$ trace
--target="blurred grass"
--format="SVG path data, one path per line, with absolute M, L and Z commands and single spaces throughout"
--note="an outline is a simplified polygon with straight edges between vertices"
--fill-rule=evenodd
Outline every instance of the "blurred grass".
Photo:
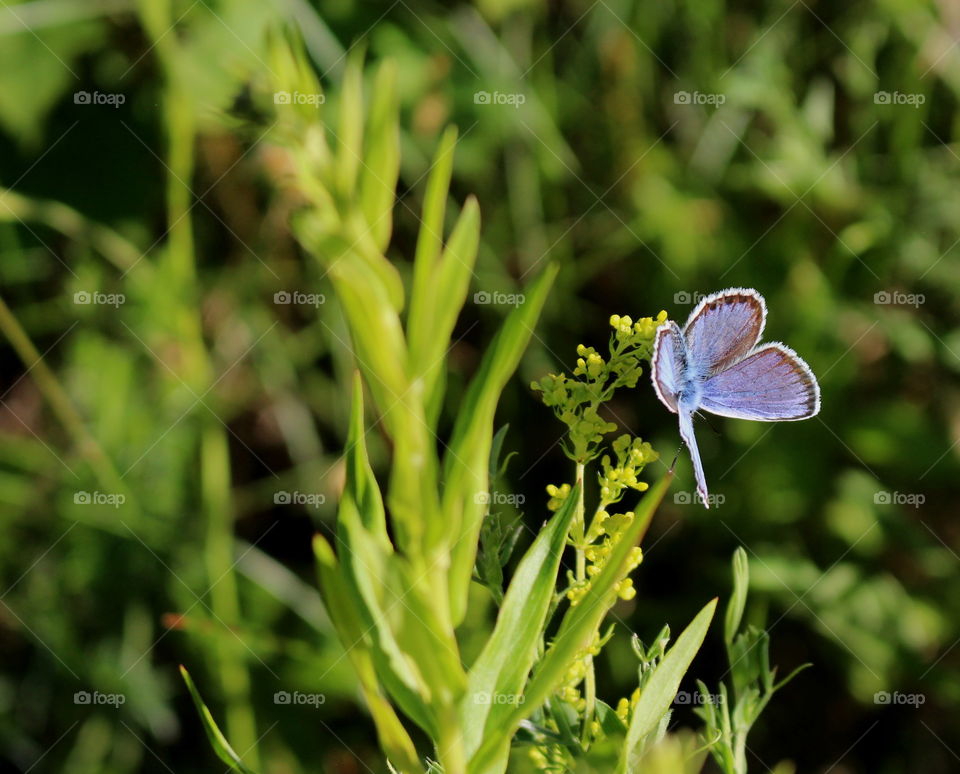
M 761 762 L 792 758 L 800 770 L 951 771 L 960 740 L 950 718 L 960 696 L 957 477 L 960 265 L 957 261 L 960 149 L 956 141 L 960 20 L 948 3 L 629 2 L 325 3 L 182 2 L 102 3 L 37 0 L 0 7 L 0 280 L 3 300 L 44 361 L 19 351 L 11 324 L 0 353 L 0 520 L 7 534 L 2 556 L 0 751 L 5 766 L 24 771 L 49 750 L 43 764 L 65 771 L 163 771 L 154 754 L 178 771 L 206 771 L 212 759 L 173 667 L 187 661 L 198 680 L 217 686 L 218 674 L 203 675 L 209 648 L 234 648 L 250 680 L 262 757 L 277 771 L 375 767 L 370 731 L 313 590 L 309 536 L 329 519 L 339 486 L 352 361 L 342 317 L 323 275 L 297 250 L 285 226 L 292 202 L 273 183 L 286 172 L 248 89 L 267 68 L 263 44 L 268 25 L 295 19 L 327 91 L 335 96 L 346 50 L 362 39 L 370 58 L 396 60 L 402 109 L 401 204 L 395 209 L 397 257 L 413 255 L 425 172 L 445 124 L 459 125 L 452 197 L 476 193 L 484 222 L 474 291 L 516 292 L 550 255 L 565 265 L 533 344 L 499 414 L 512 423 L 513 487 L 526 493 L 534 528 L 544 485 L 560 478 L 559 427 L 524 385 L 571 360 L 575 344 L 603 341 L 610 313 L 687 315 L 693 295 L 733 285 L 757 287 L 770 305 L 767 339 L 783 339 L 809 361 L 824 387 L 823 413 L 810 422 L 777 426 L 723 421 L 720 437 L 701 432 L 706 472 L 727 502 L 715 513 L 669 503 L 653 523 L 656 543 L 637 574 L 638 598 L 619 612 L 646 638 L 667 618 L 692 616 L 705 585 L 723 590 L 728 553 L 742 542 L 753 560 L 754 599 L 764 600 L 779 665 L 816 664 L 773 703 L 751 742 Z M 200 460 L 211 432 L 229 455 L 232 534 L 240 617 L 225 627 L 213 602 Z M 131 496 L 122 508 L 77 505 L 73 494 L 106 490 L 93 446 L 71 429 L 44 391 L 44 363 Z M 452 406 L 503 312 L 478 304 L 459 322 L 447 397 Z M 675 425 L 647 390 L 616 403 L 613 418 L 668 453 L 678 444 Z M 315 716 L 273 704 L 273 692 L 292 686 L 329 695 Z M 615 648 L 600 669 L 601 694 L 619 695 L 628 681 Z M 74 705 L 79 690 L 125 693 L 123 708 Z M 328 497 L 317 509 L 275 504 L 275 492 L 300 490 Z M 923 707 L 875 705 L 875 691 L 924 692 Z M 281 290 L 326 294 L 320 309 L 272 303 Z M 125 294 L 118 308 L 72 303 L 80 291 Z M 76 104 L 78 91 L 124 94 L 121 107 Z M 920 508 L 875 502 L 880 492 L 924 495 Z M 477 103 L 477 92 L 525 95 L 522 106 Z M 877 104 L 877 92 L 924 95 L 923 105 Z M 721 106 L 676 103 L 680 91 L 724 96 Z M 188 125 L 177 159 L 169 156 L 173 114 Z M 924 303 L 876 304 L 883 292 L 922 295 Z M 388 450 L 383 436 L 370 433 L 371 454 L 381 467 Z M 693 671 L 723 671 L 708 647 Z M 206 378 L 190 374 L 196 356 L 210 361 Z M 195 251 L 195 270 L 180 262 Z

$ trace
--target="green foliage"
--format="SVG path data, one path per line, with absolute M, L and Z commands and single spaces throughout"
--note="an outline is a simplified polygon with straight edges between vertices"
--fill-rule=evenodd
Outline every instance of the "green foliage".
M 669 709 L 675 698 L 681 682 L 704 639 L 712 619 L 716 603 L 715 598 L 704 607 L 678 638 L 675 644 L 653 663 L 648 660 L 641 669 L 641 680 L 639 697 L 630 714 L 630 725 L 622 751 L 618 772 L 636 771 L 641 766 L 646 744 L 654 744 L 664 736 L 669 716 Z M 662 651 L 664 640 L 656 642 L 656 647 Z
M 747 774 L 747 734 L 776 691 L 783 687 L 810 664 L 800 665 L 780 682 L 775 682 L 777 670 L 770 668 L 769 659 L 770 636 L 767 632 L 752 625 L 741 628 L 749 580 L 749 566 L 746 551 L 741 547 L 736 550 L 732 559 L 734 589 L 726 610 L 724 636 L 732 685 L 721 684 L 719 693 L 711 695 L 703 681 L 697 682 L 702 702 L 695 710 L 705 722 L 704 735 L 714 759 L 725 774 Z
M 619 456 L 602 439 L 676 449 L 676 424 L 639 380 L 590 413 L 593 392 L 574 408 L 584 475 L 570 468 L 523 384 L 561 370 L 571 341 L 584 341 L 608 363 L 606 319 L 612 310 L 684 318 L 697 294 L 736 284 L 758 288 L 771 306 L 767 338 L 786 340 L 809 360 L 825 391 L 819 419 L 789 426 L 719 420 L 719 437 L 700 431 L 705 468 L 727 500 L 710 514 L 666 500 L 648 538 L 636 603 L 622 598 L 548 701 L 519 725 L 508 768 L 528 773 L 539 750 L 560 770 L 615 767 L 636 676 L 623 632 L 633 628 L 649 639 L 675 611 L 701 608 L 736 544 L 750 550 L 750 606 L 728 606 L 723 640 L 745 639 L 742 684 L 764 693 L 761 611 L 783 659 L 817 662 L 819 690 L 800 679 L 787 699 L 768 703 L 749 741 L 758 770 L 787 755 L 802 772 L 835 764 L 891 774 L 909 767 L 949 771 L 957 744 L 950 718 L 960 687 L 955 523 L 958 319 L 956 111 L 960 90 L 949 3 L 854 3 L 847 6 L 618 2 L 552 5 L 496 0 L 454 7 L 402 2 L 375 19 L 366 3 L 26 1 L 0 7 L 0 273 L 4 371 L 0 388 L 0 561 L 3 577 L 3 764 L 124 774 L 163 762 L 178 772 L 206 771 L 214 758 L 187 712 L 175 665 L 187 662 L 234 747 L 284 770 L 336 769 L 349 748 L 360 768 L 433 768 L 409 662 L 369 645 L 344 652 L 339 640 L 398 641 L 392 629 L 367 632 L 354 601 L 361 591 L 389 610 L 409 576 L 358 589 L 319 561 L 326 606 L 313 586 L 309 532 L 323 530 L 335 561 L 344 551 L 333 525 L 344 481 L 358 345 L 340 300 L 361 306 L 376 348 L 381 308 L 399 309 L 405 363 L 377 362 L 391 388 L 423 384 L 422 421 L 448 443 L 470 378 L 502 318 L 496 307 L 470 306 L 470 290 L 518 294 L 549 260 L 562 268 L 512 378 L 494 403 L 519 460 L 501 480 L 460 472 L 463 491 L 432 507 L 480 527 L 477 540 L 463 540 L 451 616 L 466 667 L 482 649 L 535 526 L 551 517 L 529 494 L 554 481 L 558 508 L 582 477 L 583 520 L 575 516 L 542 646 L 546 653 L 577 579 L 576 554 L 614 538 L 585 539 Z M 369 473 L 360 474 L 350 536 L 378 561 L 395 539 L 392 504 L 420 503 L 422 491 L 388 487 L 397 425 L 417 426 L 416 411 L 382 409 L 390 391 L 369 376 L 363 417 Z M 644 753 L 648 772 L 694 771 L 712 737 L 670 733 Z M 349 269 L 355 285 L 378 295 L 369 305 L 335 289 L 325 267 L 353 248 L 370 260 Z M 275 689 L 323 690 L 328 702 L 306 718 L 270 701 Z M 70 702 L 78 688 L 125 694 L 122 711 Z M 924 692 L 923 711 L 874 704 L 875 692 Z M 474 501 L 477 492 L 525 492 L 524 513 Z M 420 436 L 438 458 L 432 489 L 443 492 L 449 452 L 426 430 Z M 271 303 L 274 293 L 297 290 L 327 297 L 319 307 Z M 74 292 L 124 293 L 120 307 L 73 304 Z M 640 489 L 627 484 L 608 525 L 622 527 Z M 78 91 L 123 94 L 122 107 L 76 104 Z M 426 550 L 442 554 L 453 520 L 434 519 Z M 280 490 L 326 496 L 318 508 L 275 503 Z M 125 495 L 120 508 L 74 501 L 82 491 Z M 292 84 L 311 101 L 276 102 L 272 81 Z M 678 103 L 680 92 L 723 95 L 723 105 Z M 520 105 L 477 102 L 478 91 L 524 96 Z M 919 104 L 878 103 L 882 93 L 923 97 Z M 342 112 L 342 94 L 361 91 L 363 106 Z M 494 455 L 474 445 L 469 472 Z M 699 724 L 684 707 L 674 708 L 674 724 Z M 591 730 L 588 660 L 596 663 Z M 293 245 L 287 223 L 294 212 L 303 245 Z M 565 378 L 590 385 L 587 347 L 582 374 Z M 473 572 L 491 589 L 467 592 Z M 676 477 L 691 478 L 682 454 Z

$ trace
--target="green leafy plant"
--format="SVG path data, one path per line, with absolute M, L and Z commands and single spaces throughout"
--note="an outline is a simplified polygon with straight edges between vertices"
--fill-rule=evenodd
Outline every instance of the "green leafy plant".
M 606 354 L 581 345 L 573 373 L 548 375 L 533 386 L 566 427 L 564 447 L 572 463 L 571 480 L 548 487 L 548 518 L 502 584 L 518 539 L 517 520 L 492 508 L 491 485 L 501 478 L 504 431 L 493 433 L 500 394 L 518 366 L 558 270 L 551 264 L 525 289 L 524 300 L 507 315 L 464 393 L 451 432 L 441 438 L 438 419 L 445 392 L 446 357 L 456 322 L 467 297 L 481 235 L 477 201 L 468 198 L 446 227 L 455 130 L 444 133 L 429 172 L 410 282 L 386 256 L 400 162 L 394 65 L 383 63 L 366 86 L 360 57 L 352 56 L 331 107 L 335 120 L 323 122 L 297 102 L 278 103 L 274 142 L 288 155 L 290 175 L 282 182 L 298 205 L 291 222 L 298 240 L 321 264 L 336 292 L 356 360 L 343 483 L 334 535 L 313 540 L 322 598 L 356 676 L 390 769 L 406 773 L 497 774 L 518 766 L 541 771 L 676 771 L 676 761 L 695 772 L 706 748 L 690 748 L 690 738 L 666 734 L 674 697 L 710 626 L 717 600 L 708 601 L 672 644 L 666 627 L 650 647 L 634 643 L 640 663 L 635 694 L 612 707 L 597 695 L 593 661 L 617 630 L 600 631 L 616 603 L 636 595 L 629 574 L 642 562 L 642 541 L 673 476 L 669 469 L 652 485 L 640 478 L 659 455 L 642 439 L 623 434 L 604 447 L 616 424 L 603 418 L 604 405 L 619 388 L 635 388 L 649 358 L 654 332 L 667 315 L 639 319 L 614 315 Z M 311 95 L 322 92 L 295 43 L 279 37 L 271 45 L 271 91 Z M 489 589 L 498 612 L 472 662 L 465 665 L 457 634 L 470 606 L 470 582 L 476 579 Z M 394 445 L 385 482 L 376 477 L 366 446 L 373 414 Z M 184 675 L 218 756 L 239 772 L 249 771 L 217 728 L 188 676 Z M 614 506 L 640 494 L 630 510 Z M 429 738 L 429 752 L 416 741 Z M 574 567 L 563 567 L 568 552 Z

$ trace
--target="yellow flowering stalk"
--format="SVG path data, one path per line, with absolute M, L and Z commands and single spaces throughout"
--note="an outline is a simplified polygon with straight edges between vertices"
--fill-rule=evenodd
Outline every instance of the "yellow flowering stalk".
M 574 608 L 591 593 L 593 579 L 600 574 L 635 517 L 634 512 L 611 513 L 606 509 L 621 500 L 629 490 L 644 492 L 649 485 L 639 478 L 645 466 L 659 458 L 648 442 L 625 434 L 617 438 L 605 454 L 601 447 L 605 436 L 617 429 L 617 425 L 600 415 L 602 407 L 620 387 L 635 388 L 643 372 L 643 362 L 650 359 L 656 328 L 667 319 L 665 311 L 654 317 L 646 317 L 635 321 L 628 315 L 613 315 L 609 320 L 611 331 L 606 354 L 583 344 L 578 345 L 576 365 L 571 373 L 549 374 L 532 386 L 568 429 L 562 448 L 575 465 L 576 480 L 583 482 L 586 464 L 599 457 L 598 500 L 588 525 L 585 517 L 584 490 L 580 486 L 568 542 L 576 551 L 576 571 L 568 573 L 569 586 L 561 595 Z M 569 669 L 558 697 L 582 715 L 581 742 L 586 748 L 599 731 L 595 718 L 596 703 L 593 661 L 606 641 L 596 631 L 591 645 L 578 652 Z M 624 566 L 624 577 L 614 585 L 615 599 L 630 600 L 636 593 L 628 574 L 642 561 L 642 550 L 634 545 Z M 572 490 L 569 483 L 547 486 L 548 510 L 558 511 L 568 499 Z

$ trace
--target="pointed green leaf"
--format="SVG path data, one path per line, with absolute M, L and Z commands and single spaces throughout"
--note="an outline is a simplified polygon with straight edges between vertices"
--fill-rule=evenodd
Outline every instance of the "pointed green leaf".
M 673 477 L 671 470 L 643 496 L 634 518 L 612 550 L 604 567 L 593 579 L 584 598 L 575 606 L 570 607 L 564 616 L 556 637 L 539 664 L 524 692 L 524 703 L 512 708 L 511 714 L 504 720 L 500 734 L 487 736 L 469 763 L 469 774 L 490 774 L 502 770 L 501 765 L 509 751 L 510 739 L 521 721 L 537 710 L 561 685 L 573 660 L 589 643 L 615 599 L 615 585 L 625 577 L 631 549 L 643 536 Z
M 374 84 L 365 144 L 366 153 L 360 180 L 360 204 L 377 249 L 381 254 L 386 250 L 392 230 L 392 212 L 396 196 L 395 190 L 399 173 L 400 157 L 400 140 L 396 78 L 396 63 L 387 59 L 379 68 Z
M 482 699 L 499 696 L 519 696 L 535 659 L 547 613 L 555 591 L 557 576 L 571 520 L 576 510 L 579 482 L 560 509 L 539 533 L 519 564 L 508 588 L 493 631 L 483 650 L 470 670 L 468 687 L 463 706 L 464 743 L 468 757 L 477 749 L 485 733 L 495 733 L 501 726 L 503 716 L 509 714 L 511 704 Z
M 390 544 L 386 524 L 386 519 L 380 490 L 370 465 L 365 439 L 363 389 L 362 382 L 359 372 L 355 372 L 353 382 L 353 395 L 347 441 L 345 487 L 350 492 L 357 505 L 364 528 L 379 542 L 387 548 Z
M 217 756 L 233 770 L 246 774 L 255 774 L 253 770 L 246 766 L 231 746 L 213 719 L 212 715 L 200 696 L 186 668 L 181 665 L 180 671 L 193 701 L 200 716 L 205 732 L 212 747 Z
M 381 682 L 402 710 L 430 735 L 436 732 L 435 719 L 423 699 L 422 679 L 407 658 L 396 645 L 386 626 L 386 620 L 381 616 L 378 629 L 372 612 L 367 608 L 353 583 L 346 580 L 341 572 L 341 566 L 328 542 L 321 535 L 315 535 L 313 543 L 319 575 L 321 595 L 347 654 L 359 672 L 368 662 L 372 663 Z M 371 689 L 377 681 L 370 677 Z
M 484 506 L 477 496 L 488 489 L 488 468 L 495 410 L 504 386 L 515 370 L 531 336 L 558 270 L 556 266 L 551 265 L 529 286 L 524 303 L 512 311 L 488 349 L 460 407 L 458 418 L 444 461 L 444 488 L 442 508 L 446 523 L 440 526 L 446 530 L 451 545 L 450 582 L 451 616 L 455 625 L 461 623 L 466 607 L 468 588 L 473 569 Z
M 747 554 L 743 547 L 737 547 L 732 559 L 734 588 L 726 610 L 724 626 L 724 638 L 728 648 L 732 645 L 742 619 L 746 601 L 749 582 L 749 566 Z
M 434 285 L 435 272 L 443 244 L 444 216 L 452 171 L 454 151 L 457 138 L 456 128 L 451 126 L 444 132 L 432 163 L 426 187 L 414 262 L 413 281 L 407 325 L 407 333 L 412 361 L 417 362 L 432 338 L 431 323 L 436 296 Z
M 401 770 L 418 774 L 423 771 L 413 743 L 393 708 L 383 695 L 377 680 L 377 674 L 387 674 L 384 683 L 402 709 L 429 734 L 433 731 L 433 725 L 429 713 L 416 693 L 408 689 L 397 675 L 391 672 L 383 654 L 378 655 L 367 644 L 365 623 L 356 606 L 350 603 L 353 596 L 340 574 L 336 558 L 327 541 L 318 534 L 313 541 L 322 591 L 329 615 L 334 624 L 347 655 L 354 667 L 377 730 L 382 747 L 392 761 L 401 766 Z
M 338 192 L 347 202 L 353 198 L 362 157 L 364 112 L 363 97 L 363 51 L 358 47 L 352 51 L 348 57 L 341 86 L 337 135 L 336 181 Z
M 643 743 L 648 734 L 656 730 L 675 699 L 682 679 L 700 648 L 713 617 L 717 602 L 714 598 L 703 608 L 677 639 L 645 683 L 637 704 L 633 710 L 625 744 L 622 750 L 618 771 L 623 773 L 637 771 L 643 750 Z
M 431 426 L 435 425 L 442 403 L 446 369 L 446 353 L 458 318 L 467 296 L 480 242 L 480 210 L 476 199 L 472 196 L 467 199 L 442 255 L 433 291 L 435 302 L 430 329 L 431 334 L 422 350 L 419 360 L 411 360 L 411 366 L 422 376 L 426 410 Z

